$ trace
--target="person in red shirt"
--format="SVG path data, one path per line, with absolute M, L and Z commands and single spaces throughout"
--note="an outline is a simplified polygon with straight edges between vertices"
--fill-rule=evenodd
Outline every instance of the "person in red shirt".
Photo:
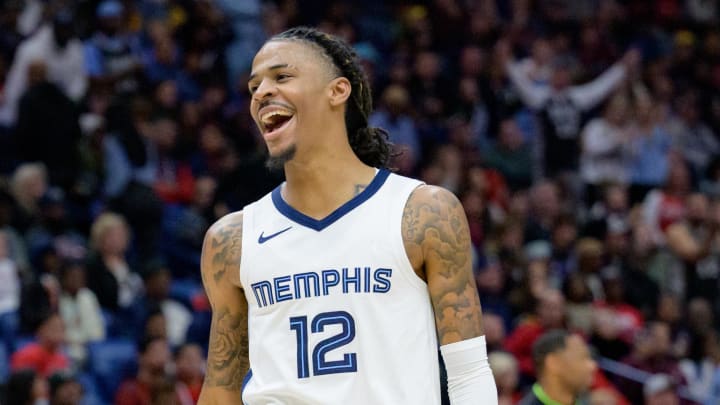
M 204 375 L 203 368 L 205 361 L 200 345 L 188 343 L 180 347 L 177 351 L 175 356 L 176 372 L 177 381 L 175 387 L 175 389 L 181 405 L 188 405 L 197 404 L 204 379 Z
M 548 289 L 540 295 L 536 305 L 536 316 L 521 323 L 508 337 L 505 342 L 505 348 L 517 358 L 520 371 L 527 377 L 533 377 L 535 374 L 533 363 L 532 348 L 533 343 L 545 332 L 553 329 L 562 329 L 564 325 L 565 315 L 565 300 L 563 296 L 559 291 L 552 289 Z
M 143 340 L 138 348 L 139 356 L 138 372 L 135 378 L 124 382 L 117 391 L 115 397 L 114 405 L 150 405 L 156 403 L 165 403 L 160 399 L 175 396 L 167 370 L 168 366 L 171 362 L 171 355 L 167 339 L 160 337 L 148 337 Z M 177 400 L 171 403 L 178 403 Z
M 61 351 L 65 338 L 65 328 L 61 317 L 56 313 L 50 313 L 41 322 L 36 330 L 36 342 L 31 343 L 23 347 L 14 353 L 11 358 L 11 370 L 29 369 L 33 370 L 43 377 L 47 377 L 57 371 L 63 371 L 69 369 L 70 362 L 67 356 Z

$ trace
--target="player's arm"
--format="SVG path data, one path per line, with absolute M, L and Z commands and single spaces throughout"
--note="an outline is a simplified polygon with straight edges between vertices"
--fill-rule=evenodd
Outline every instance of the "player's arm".
M 224 216 L 208 230 L 203 244 L 201 266 L 202 280 L 212 308 L 212 316 L 206 374 L 198 404 L 202 405 L 241 404 L 241 387 L 245 375 L 249 369 L 248 346 L 248 313 L 247 302 L 239 280 L 239 268 L 241 252 L 242 230 L 242 212 Z
M 481 306 L 472 271 L 471 248 L 469 228 L 463 207 L 459 201 L 451 192 L 436 186 L 419 186 L 408 199 L 403 216 L 403 236 L 409 256 L 415 266 L 421 260 L 434 311 L 438 339 L 448 375 L 448 392 L 452 405 L 467 404 L 497 404 L 497 393 L 493 377 L 487 361 L 487 351 L 483 334 Z

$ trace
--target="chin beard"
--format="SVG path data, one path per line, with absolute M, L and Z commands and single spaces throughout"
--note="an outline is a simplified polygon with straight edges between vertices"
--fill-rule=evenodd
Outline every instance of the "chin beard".
M 292 145 L 276 156 L 270 155 L 266 161 L 265 166 L 271 171 L 278 171 L 283 169 L 285 164 L 293 158 L 296 152 L 296 145 Z

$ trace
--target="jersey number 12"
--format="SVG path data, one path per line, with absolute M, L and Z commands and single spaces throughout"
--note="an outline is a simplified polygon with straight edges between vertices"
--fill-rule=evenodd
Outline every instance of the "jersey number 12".
M 311 333 L 321 333 L 327 325 L 341 324 L 342 329 L 340 333 L 318 342 L 312 350 L 312 357 L 313 375 L 320 375 L 351 372 L 357 372 L 357 353 L 345 353 L 341 360 L 330 361 L 325 359 L 326 353 L 348 344 L 355 338 L 355 325 L 353 317 L 345 311 L 323 312 L 312 318 L 310 327 Z M 297 366 L 298 378 L 310 378 L 310 366 L 308 344 L 308 320 L 307 316 L 290 317 L 290 329 L 296 331 L 297 349 Z

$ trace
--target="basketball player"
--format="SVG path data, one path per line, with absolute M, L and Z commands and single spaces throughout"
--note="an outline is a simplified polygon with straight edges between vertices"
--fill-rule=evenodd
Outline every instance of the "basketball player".
M 269 149 L 269 167 L 284 167 L 286 182 L 260 200 L 219 220 L 207 233 L 203 249 L 202 276 L 213 310 L 207 372 L 199 404 L 239 404 L 257 405 L 274 404 L 439 404 L 441 399 L 437 353 L 438 343 L 447 367 L 449 392 L 452 404 L 497 404 L 497 392 L 488 362 L 479 301 L 471 271 L 469 230 L 463 208 L 455 196 L 446 190 L 393 174 L 383 168 L 391 152 L 385 131 L 367 127 L 371 106 L 370 88 L 350 46 L 338 39 L 310 28 L 295 28 L 271 38 L 255 56 L 249 81 L 251 113 Z

